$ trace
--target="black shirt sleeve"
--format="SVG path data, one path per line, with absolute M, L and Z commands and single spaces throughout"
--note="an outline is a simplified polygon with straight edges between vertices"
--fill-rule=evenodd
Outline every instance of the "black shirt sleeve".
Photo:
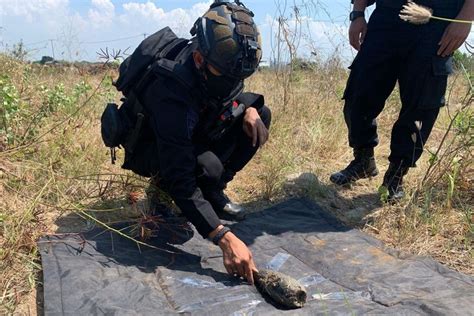
M 158 149 L 160 187 L 168 192 L 182 212 L 204 238 L 208 237 L 209 233 L 218 227 L 221 223 L 211 205 L 203 196 L 196 183 L 196 159 L 194 147 L 192 140 L 192 131 L 198 120 L 196 103 L 186 89 L 175 80 L 157 80 L 147 89 L 144 100 L 145 106 L 151 113 L 151 124 L 156 137 Z

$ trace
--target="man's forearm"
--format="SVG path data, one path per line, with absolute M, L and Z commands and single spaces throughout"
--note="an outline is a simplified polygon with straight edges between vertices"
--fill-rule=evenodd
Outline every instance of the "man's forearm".
M 354 3 L 353 10 L 354 11 L 365 11 L 366 7 L 367 9 L 368 0 L 354 0 L 353 3 Z
M 465 0 L 464 6 L 457 17 L 457 19 L 474 21 L 474 0 Z
M 205 200 L 200 189 L 198 187 L 191 196 L 185 195 L 177 195 L 170 192 L 172 198 L 188 220 L 194 225 L 203 238 L 208 238 L 211 233 L 213 232 L 217 233 L 220 226 L 221 222 L 209 202 Z

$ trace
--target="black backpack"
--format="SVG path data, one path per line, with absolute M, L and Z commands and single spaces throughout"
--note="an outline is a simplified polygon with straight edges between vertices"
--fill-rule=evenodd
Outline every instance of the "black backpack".
M 135 51 L 120 65 L 119 72 L 119 78 L 113 83 L 117 90 L 123 93 L 122 104 L 120 107 L 114 103 L 108 103 L 101 117 L 101 133 L 104 144 L 111 149 L 111 157 L 113 165 L 116 160 L 115 151 L 117 147 L 123 147 L 128 154 L 133 154 L 136 144 L 139 139 L 147 114 L 138 97 L 144 89 L 156 77 L 152 72 L 152 65 L 157 61 L 163 59 L 174 60 L 190 41 L 186 39 L 178 38 L 170 28 L 166 27 L 142 41 Z

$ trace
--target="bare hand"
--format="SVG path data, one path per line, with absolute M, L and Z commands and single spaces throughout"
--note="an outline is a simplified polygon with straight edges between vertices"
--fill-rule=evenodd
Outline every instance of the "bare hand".
M 220 240 L 219 245 L 223 251 L 224 265 L 228 273 L 232 275 L 237 275 L 246 279 L 250 284 L 254 285 L 253 271 L 257 271 L 255 264 L 253 260 L 252 254 L 246 245 L 231 232 L 229 232 Z
M 349 33 L 349 40 L 352 47 L 358 51 L 360 50 L 360 47 L 364 40 L 367 32 L 367 23 L 365 19 L 366 18 L 360 17 L 355 20 L 350 24 Z
M 443 57 L 449 56 L 463 44 L 469 35 L 471 28 L 471 24 L 461 23 L 451 23 L 446 29 L 444 33 L 440 42 L 439 43 L 440 47 L 437 54 Z
M 261 119 L 256 109 L 254 108 L 248 108 L 245 113 L 243 121 L 243 129 L 246 134 L 252 139 L 252 144 L 255 148 L 258 139 L 260 146 L 263 146 L 267 141 L 269 137 L 269 132 L 265 125 Z

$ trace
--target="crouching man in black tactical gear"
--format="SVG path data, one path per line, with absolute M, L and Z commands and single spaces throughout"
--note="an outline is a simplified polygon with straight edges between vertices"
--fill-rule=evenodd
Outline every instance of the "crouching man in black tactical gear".
M 253 20 L 253 13 L 239 2 L 235 3 L 216 1 L 202 18 L 198 19 L 190 32 L 194 37 L 190 40 L 178 39 L 169 28 L 163 29 L 142 42 L 135 52 L 121 65 L 119 78 L 115 84 L 118 90 L 124 93 L 124 102 L 118 111 L 122 119 L 119 123 L 109 124 L 128 131 L 115 133 L 121 136 L 118 142 L 126 151 L 123 167 L 145 177 L 149 177 L 171 196 L 182 212 L 204 238 L 208 238 L 221 247 L 224 257 L 224 265 L 229 273 L 243 277 L 253 284 L 252 271 L 256 269 L 251 253 L 247 246 L 220 222 L 218 215 L 225 213 L 236 214 L 241 209 L 229 200 L 223 192 L 227 184 L 250 161 L 257 151 L 268 140 L 271 112 L 264 104 L 263 96 L 250 93 L 242 93 L 244 80 L 255 72 L 262 57 L 260 34 Z M 103 134 L 104 124 L 107 114 L 103 115 Z M 112 106 L 111 111 L 117 111 L 117 107 Z
M 344 185 L 360 179 L 378 175 L 374 154 L 374 148 L 378 143 L 376 118 L 384 108 L 385 102 L 398 80 L 402 104 L 400 115 L 392 129 L 390 165 L 383 179 L 383 185 L 388 191 L 388 201 L 396 201 L 404 196 L 402 181 L 410 167 L 414 167 L 421 154 L 442 106 L 445 104 L 445 96 L 448 75 L 452 72 L 452 53 L 459 48 L 469 35 L 471 24 L 453 23 L 432 20 L 424 25 L 415 25 L 402 21 L 399 17 L 400 10 L 407 0 L 354 0 L 354 9 L 350 17 L 351 23 L 349 34 L 351 45 L 359 51 L 351 67 L 351 71 L 344 96 L 345 102 L 344 113 L 349 132 L 349 144 L 354 150 L 355 159 L 343 170 L 332 175 L 329 179 L 335 184 Z M 474 20 L 474 0 L 418 0 L 414 2 L 433 8 L 435 16 L 465 20 Z M 364 15 L 365 8 L 375 2 L 377 6 L 367 25 Z

